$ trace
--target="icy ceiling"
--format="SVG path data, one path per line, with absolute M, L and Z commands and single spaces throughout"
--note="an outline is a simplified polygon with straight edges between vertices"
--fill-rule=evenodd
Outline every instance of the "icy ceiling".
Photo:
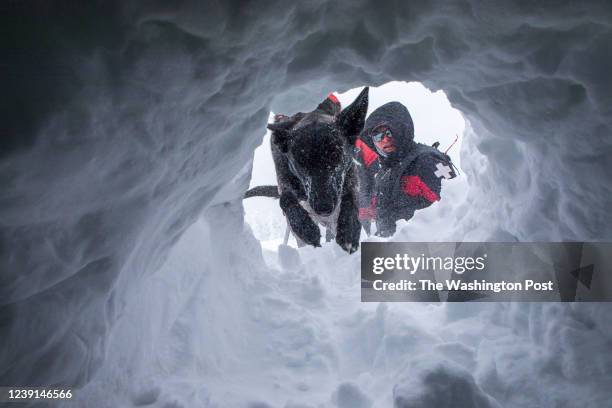
M 269 111 L 290 112 L 309 109 L 330 90 L 343 90 L 365 84 L 377 85 L 393 80 L 420 81 L 432 89 L 443 89 L 471 126 L 463 145 L 462 162 L 470 183 L 468 198 L 454 220 L 457 239 L 528 240 L 599 240 L 612 238 L 612 134 L 612 6 L 609 1 L 499 1 L 319 2 L 155 1 L 126 3 L 22 1 L 5 4 L 8 33 L 4 38 L 5 78 L 0 161 L 0 328 L 0 384 L 84 384 L 103 363 L 109 330 L 130 298 L 130 289 L 160 266 L 175 242 L 199 215 L 218 204 L 236 201 L 248 184 L 249 162 L 261 139 Z

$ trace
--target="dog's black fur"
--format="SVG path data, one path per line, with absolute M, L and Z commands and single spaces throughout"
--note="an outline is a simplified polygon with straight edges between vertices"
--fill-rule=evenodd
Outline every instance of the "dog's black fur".
M 366 87 L 352 104 L 335 116 L 325 109 L 324 102 L 312 112 L 304 114 L 298 114 L 277 123 L 269 124 L 268 129 L 272 130 L 271 143 L 272 153 L 277 176 L 280 205 L 294 234 L 305 243 L 315 246 L 320 246 L 320 231 L 315 221 L 332 217 L 336 226 L 335 241 L 346 251 L 350 253 L 355 252 L 359 247 L 360 223 L 358 218 L 357 195 L 358 184 L 353 156 L 353 148 L 357 137 L 364 125 L 368 103 L 368 88 Z M 255 195 L 274 196 L 273 186 L 260 186 L 246 192 L 245 197 L 250 197 Z

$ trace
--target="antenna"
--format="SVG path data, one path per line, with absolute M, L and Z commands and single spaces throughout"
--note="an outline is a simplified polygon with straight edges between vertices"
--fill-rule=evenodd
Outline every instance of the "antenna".
M 457 141 L 458 140 L 458 136 L 457 133 L 455 139 L 452 143 L 446 150 L 444 153 L 444 154 L 448 154 L 447 153 L 453 146 Z

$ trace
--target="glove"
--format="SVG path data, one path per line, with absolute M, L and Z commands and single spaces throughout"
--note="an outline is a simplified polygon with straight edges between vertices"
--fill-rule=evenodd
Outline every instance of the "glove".
M 377 231 L 375 235 L 381 237 L 389 237 L 393 235 L 396 231 L 396 225 L 395 221 L 387 221 L 379 219 L 377 222 Z
M 367 236 L 369 237 L 371 234 L 371 224 L 372 224 L 370 220 L 360 220 L 361 222 L 362 227 L 366 233 Z

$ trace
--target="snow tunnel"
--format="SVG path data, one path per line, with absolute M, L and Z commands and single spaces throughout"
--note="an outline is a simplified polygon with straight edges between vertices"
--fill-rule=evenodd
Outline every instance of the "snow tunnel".
M 9 2 L 4 7 L 6 77 L 0 164 L 0 386 L 74 386 L 76 399 L 56 406 L 247 407 L 513 407 L 604 406 L 611 400 L 612 346 L 609 304 L 562 304 L 512 303 L 451 305 L 359 303 L 359 256 L 342 254 L 332 246 L 302 250 L 303 267 L 286 271 L 266 264 L 262 247 L 245 221 L 241 196 L 250 184 L 254 151 L 261 144 L 269 113 L 307 111 L 332 90 L 344 91 L 365 85 L 378 86 L 393 81 L 419 82 L 432 91 L 442 90 L 466 121 L 460 155 L 465 185 L 461 199 L 421 218 L 417 237 L 407 228 L 401 240 L 512 241 L 609 241 L 612 237 L 611 194 L 612 8 L 608 2 L 434 1 L 384 2 L 350 1 L 288 3 L 189 1 L 177 2 Z

